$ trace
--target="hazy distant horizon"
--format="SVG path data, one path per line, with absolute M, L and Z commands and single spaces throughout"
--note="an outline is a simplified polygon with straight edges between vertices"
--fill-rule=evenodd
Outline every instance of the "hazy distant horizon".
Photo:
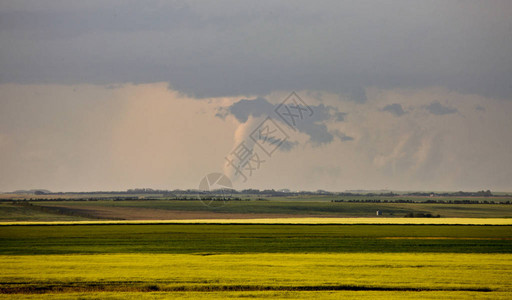
M 364 189 L 342 190 L 291 190 L 286 188 L 278 189 L 258 189 L 254 188 L 240 189 L 234 189 L 238 192 L 253 189 L 263 192 L 266 190 L 273 190 L 277 192 L 290 193 L 331 193 L 335 194 L 340 193 L 366 194 L 367 193 L 383 194 L 388 193 L 402 194 L 411 193 L 455 193 L 459 192 L 470 193 L 474 193 L 482 191 L 487 191 L 487 189 L 458 191 L 442 190 L 398 190 L 376 189 Z M 121 190 L 76 191 L 52 191 L 45 189 L 20 189 L 22 190 L 6 191 L 0 191 L 0 194 L 14 194 L 19 193 L 19 194 L 37 191 L 45 191 L 49 194 L 74 194 L 103 193 L 101 192 L 110 193 L 125 193 L 131 189 Z M 204 191 L 196 188 L 185 189 L 187 188 L 165 189 L 144 188 L 153 190 L 157 193 L 163 191 L 169 192 L 178 191 Z M 491 191 L 494 195 L 507 194 L 512 194 L 512 191 Z M 135 194 L 138 192 L 132 192 Z

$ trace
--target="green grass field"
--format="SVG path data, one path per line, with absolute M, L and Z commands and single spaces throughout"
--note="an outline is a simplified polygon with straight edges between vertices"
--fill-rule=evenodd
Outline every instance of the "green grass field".
M 214 225 L 208 224 L 198 225 L 180 224 L 172 225 L 113 225 L 31 226 L 0 226 L 0 254 L 20 255 L 47 254 L 143 253 L 285 253 L 324 252 L 440 252 L 483 253 L 512 253 L 512 226 L 459 226 L 437 225 Z
M 508 204 L 448 204 L 426 203 L 354 203 L 350 202 L 334 203 L 324 197 L 322 202 L 315 198 L 293 202 L 289 199 L 275 199 L 271 201 L 231 201 L 220 207 L 208 207 L 199 201 L 151 200 L 138 200 L 116 201 L 103 200 L 93 201 L 31 201 L 33 206 L 20 207 L 11 203 L 0 203 L 0 221 L 53 221 L 99 219 L 134 219 L 127 211 L 132 213 L 142 209 L 151 211 L 148 215 L 154 217 L 162 213 L 161 219 L 166 219 L 166 213 L 173 212 L 185 212 L 189 214 L 200 213 L 207 213 L 214 217 L 219 214 L 225 214 L 266 215 L 270 217 L 295 216 L 344 217 L 375 217 L 377 209 L 383 213 L 382 217 L 401 218 L 408 214 L 430 214 L 434 216 L 439 215 L 444 218 L 512 218 L 512 205 Z M 108 209 L 110 213 L 103 216 L 99 211 Z M 37 208 L 42 206 L 49 208 L 45 211 Z M 60 208 L 65 212 L 52 211 Z
M 187 299 L 268 298 L 310 299 L 315 298 L 392 298 L 403 297 L 420 299 L 437 298 L 469 298 L 506 299 L 512 297 L 512 226 L 428 225 L 274 225 L 150 224 L 144 225 L 64 225 L 0 226 L 0 298 L 57 298 L 103 299 L 146 298 L 150 299 L 181 298 Z
M 20 206 L 13 205 L 8 203 L 0 203 L 0 221 L 8 220 L 9 221 L 46 221 L 50 220 L 55 221 L 71 221 L 86 220 L 89 218 L 85 218 L 77 216 L 71 216 L 59 214 L 50 213 L 24 207 Z

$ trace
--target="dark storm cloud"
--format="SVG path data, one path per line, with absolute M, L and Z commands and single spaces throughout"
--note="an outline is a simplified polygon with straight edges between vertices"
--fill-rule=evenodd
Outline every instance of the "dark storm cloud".
M 211 3 L 191 1 L 158 2 L 112 1 L 62 2 L 58 1 L 5 1 L 0 4 L 0 82 L 43 83 L 84 83 L 107 84 L 123 82 L 139 83 L 165 81 L 174 89 L 198 97 L 228 96 L 245 94 L 264 95 L 276 90 L 313 90 L 334 92 L 360 102 L 366 101 L 365 87 L 391 88 L 441 86 L 464 93 L 474 93 L 490 97 L 512 98 L 512 57 L 512 20 L 510 16 L 512 5 L 511 1 L 405 1 L 381 2 L 367 1 L 327 1 L 319 3 L 307 1 L 260 1 L 256 2 L 226 1 Z
M 296 125 L 289 129 L 296 130 L 309 136 L 309 141 L 315 146 L 329 143 L 333 141 L 334 135 L 328 129 L 326 124 L 329 122 L 342 122 L 346 113 L 339 112 L 337 108 L 321 104 L 319 105 L 309 105 L 312 111 L 312 115 L 306 116 L 302 120 L 297 120 Z M 255 117 L 270 116 L 276 120 L 280 121 L 286 126 L 280 119 L 279 115 L 275 114 L 275 110 L 278 106 L 271 103 L 266 99 L 260 97 L 252 100 L 246 99 L 242 99 L 234 103 L 228 107 L 222 107 L 218 109 L 216 116 L 225 119 L 228 115 L 232 115 L 241 123 L 246 123 L 250 116 Z M 338 132 L 333 133 L 343 141 L 346 141 L 347 136 L 340 136 Z M 284 150 L 288 150 L 297 144 L 285 145 Z
M 432 114 L 437 115 L 441 115 L 452 114 L 458 112 L 457 108 L 442 105 L 440 102 L 436 101 L 432 102 L 432 103 L 424 107 Z
M 242 99 L 235 103 L 230 106 L 226 111 L 234 116 L 241 123 L 247 122 L 249 116 L 258 117 L 263 115 L 267 115 L 274 110 L 274 105 L 270 103 L 265 99 L 260 97 L 252 100 Z M 226 110 L 225 108 L 221 108 L 220 111 Z
M 398 117 L 401 116 L 406 113 L 403 109 L 401 105 L 402 104 L 394 103 L 389 105 L 388 105 L 383 108 L 382 107 L 382 111 L 385 111 L 390 113 Z

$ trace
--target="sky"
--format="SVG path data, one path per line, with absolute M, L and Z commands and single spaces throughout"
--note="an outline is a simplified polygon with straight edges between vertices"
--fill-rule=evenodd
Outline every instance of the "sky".
M 512 1 L 198 1 L 0 1 L 0 192 L 35 188 L 57 191 L 123 190 L 132 188 L 195 189 L 205 175 L 219 171 L 230 178 L 235 189 L 244 188 L 341 191 L 359 189 L 443 191 L 474 190 L 512 191 Z

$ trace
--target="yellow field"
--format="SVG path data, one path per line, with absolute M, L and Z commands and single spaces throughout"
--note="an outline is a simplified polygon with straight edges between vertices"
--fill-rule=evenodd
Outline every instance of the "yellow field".
M 253 219 L 200 219 L 178 220 L 132 220 L 110 221 L 66 221 L 44 222 L 0 222 L 0 225 L 43 225 L 47 224 L 52 225 L 81 224 L 175 224 L 194 224 L 198 223 L 205 224 L 219 224 L 223 223 L 236 224 L 397 224 L 401 225 L 414 224 L 419 224 L 458 225 L 512 225 L 512 218 L 379 218 L 374 218 L 275 218 Z
M 323 253 L 319 254 L 232 254 L 212 255 L 166 254 L 58 255 L 0 256 L 1 273 L 0 278 L 4 292 L 16 292 L 10 295 L 2 294 L 0 298 L 95 298 L 131 298 L 219 298 L 240 297 L 263 298 L 336 298 L 341 296 L 359 298 L 391 298 L 402 297 L 423 299 L 428 298 L 467 298 L 510 299 L 512 295 L 512 254 L 400 253 L 347 253 L 335 254 Z M 39 287 L 46 287 L 45 294 L 33 294 Z
M 277 291 L 265 291 L 247 292 L 227 291 L 225 292 L 136 292 L 116 292 L 86 293 L 49 294 L 27 295 L 0 295 L 0 299 L 55 299 L 59 300 L 72 299 L 100 299 L 104 300 L 125 299 L 211 299 L 215 300 L 228 299 L 328 299 L 368 299 L 372 300 L 379 299 L 416 299 L 420 300 L 427 299 L 490 299 L 488 300 L 510 299 L 510 293 L 497 292 L 489 293 L 472 292 L 450 291 L 428 292 L 418 291 L 411 292 L 353 291 L 303 291 L 299 292 Z

